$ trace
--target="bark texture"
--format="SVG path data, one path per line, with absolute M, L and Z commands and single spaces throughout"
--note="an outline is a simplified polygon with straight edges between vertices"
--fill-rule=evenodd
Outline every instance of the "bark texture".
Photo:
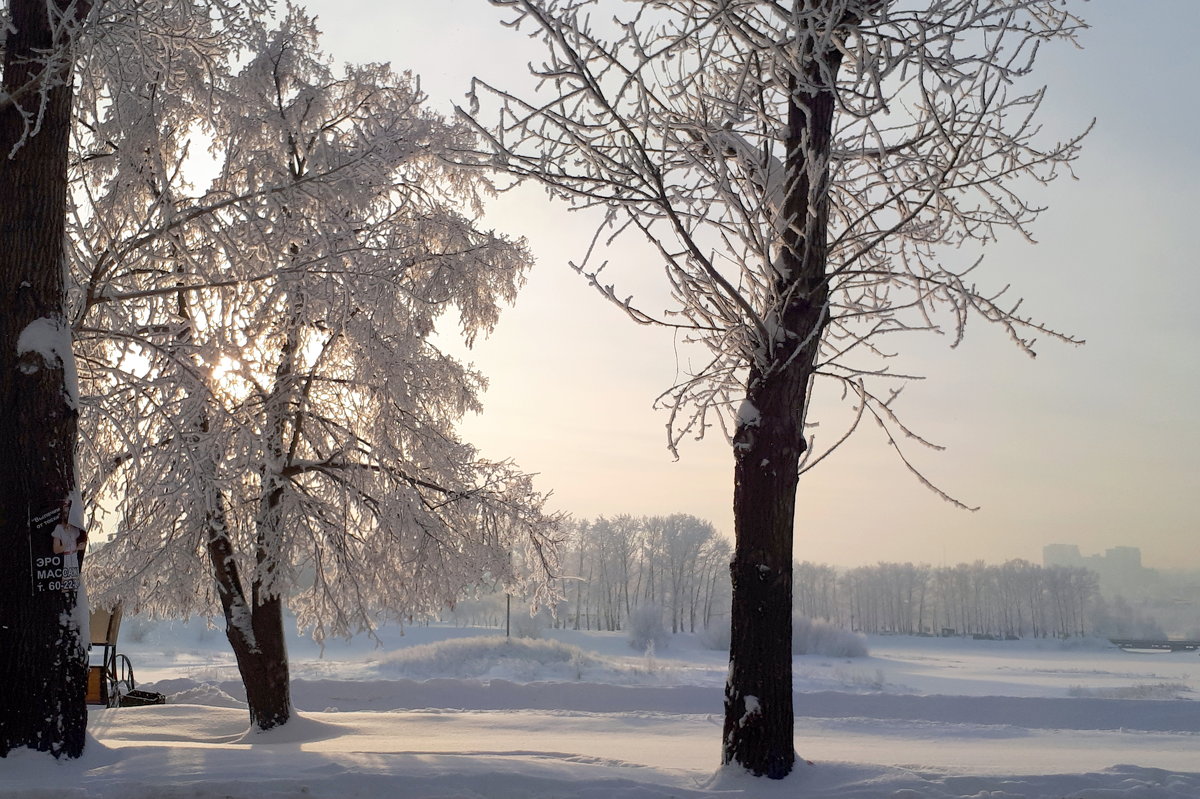
M 31 748 L 73 758 L 83 753 L 86 723 L 86 643 L 75 612 L 80 592 L 35 562 L 51 549 L 49 541 L 65 500 L 75 488 L 76 407 L 66 381 L 73 368 L 65 317 L 64 250 L 68 139 L 72 106 L 67 42 L 57 38 L 47 13 L 64 14 L 64 4 L 53 0 L 10 0 L 12 29 L 7 37 L 3 68 L 3 89 L 14 101 L 0 106 L 0 393 L 0 549 L 4 554 L 0 577 L 0 757 L 15 748 Z M 66 353 L 17 352 L 21 333 L 37 319 L 44 330 L 59 330 Z M 37 59 L 52 51 L 63 55 L 49 70 Z M 76 565 L 80 555 L 62 555 Z M 39 86 L 54 86 L 40 94 Z
M 775 290 L 783 300 L 782 326 L 790 335 L 765 362 L 750 367 L 746 400 L 754 409 L 735 436 L 735 549 L 731 565 L 732 591 L 730 668 L 725 693 L 723 763 L 740 765 L 755 775 L 778 779 L 788 776 L 794 765 L 791 632 L 793 543 L 799 460 L 806 447 L 803 422 L 820 341 L 828 316 L 827 250 L 829 153 L 835 100 L 832 89 L 813 89 L 827 84 L 841 61 L 836 51 L 822 62 L 815 58 L 809 61 L 811 72 L 803 81 L 793 78 L 787 121 L 785 188 Z
M 226 623 L 226 635 L 233 651 L 246 692 L 252 728 L 266 730 L 285 724 L 291 716 L 290 679 L 283 625 L 283 603 L 278 596 L 263 598 L 257 585 L 253 586 L 250 595 L 246 594 L 225 526 L 224 513 L 218 509 L 209 518 L 208 550 Z

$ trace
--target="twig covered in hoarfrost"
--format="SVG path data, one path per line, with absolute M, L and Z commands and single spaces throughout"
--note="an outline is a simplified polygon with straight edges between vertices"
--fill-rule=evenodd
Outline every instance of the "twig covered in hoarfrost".
M 605 209 L 599 241 L 636 231 L 645 238 L 664 273 L 669 307 L 655 314 L 591 263 L 605 256 L 593 248 L 575 268 L 610 302 L 641 324 L 666 321 L 707 352 L 700 367 L 658 398 L 668 412 L 668 447 L 719 424 L 731 441 L 734 458 L 734 546 L 730 669 L 726 687 L 723 761 L 775 779 L 788 775 L 794 763 L 790 637 L 792 556 L 798 477 L 829 454 L 813 455 L 808 412 L 817 381 L 833 381 L 854 404 L 851 425 L 830 443 L 835 448 L 871 417 L 907 469 L 942 498 L 966 507 L 924 477 L 903 445 L 931 445 L 901 423 L 893 404 L 900 393 L 890 385 L 913 377 L 891 367 L 882 341 L 899 333 L 948 332 L 957 344 L 972 316 L 998 325 L 1031 355 L 1034 335 L 1073 339 L 1022 314 L 1019 302 L 965 280 L 977 263 L 957 271 L 941 259 L 1012 233 L 1028 238 L 1041 209 L 1024 198 L 1029 189 L 1070 171 L 1083 134 L 1055 142 L 1039 126 L 1044 92 L 1026 85 L 1038 50 L 1046 42 L 1073 40 L 1082 23 L 1062 0 L 661 0 L 633 4 L 594 0 L 490 0 L 511 13 L 509 24 L 543 42 L 545 56 L 530 66 L 538 86 L 523 96 L 476 78 L 467 110 L 458 109 L 490 146 L 492 163 L 518 180 L 533 179 L 576 209 Z
M 90 557 L 96 594 L 160 614 L 211 613 L 218 599 L 229 599 L 228 624 L 251 631 L 236 609 L 280 596 L 318 638 L 372 630 L 384 618 L 404 619 L 441 608 L 483 578 L 549 597 L 559 518 L 543 509 L 546 496 L 510 461 L 485 459 L 454 431 L 462 414 L 478 409 L 483 377 L 437 349 L 429 339 L 439 321 L 456 318 L 465 341 L 488 332 L 522 283 L 529 259 L 522 242 L 478 229 L 472 215 L 490 188 L 482 174 L 453 168 L 448 153 L 474 147 L 470 130 L 427 111 L 416 79 L 376 63 L 335 69 L 320 51 L 312 20 L 291 6 L 278 27 L 241 26 L 240 67 L 214 41 L 184 29 L 181 40 L 212 44 L 204 53 L 177 49 L 173 38 L 152 43 L 164 77 L 108 105 L 97 91 L 77 135 L 75 233 L 75 328 L 87 367 L 87 467 L 90 491 L 116 498 L 116 539 Z M 211 136 L 212 181 L 193 186 L 211 168 L 188 157 L 193 135 Z
M 916 3 L 864 0 L 795 4 L 749 0 L 626 4 L 568 0 L 492 0 L 513 12 L 508 24 L 546 42 L 545 60 L 530 66 L 540 88 L 526 98 L 476 78 L 469 110 L 459 109 L 491 146 L 493 163 L 519 178 L 533 178 L 576 207 L 604 206 L 606 235 L 637 230 L 660 255 L 673 303 L 669 317 L 650 311 L 589 263 L 596 247 L 574 269 L 636 322 L 687 328 L 692 341 L 713 353 L 706 366 L 659 398 L 671 414 L 668 442 L 673 452 L 688 433 L 704 433 L 709 412 L 725 416 L 747 389 L 748 366 L 769 370 L 797 355 L 804 340 L 819 333 L 821 370 L 840 380 L 880 376 L 870 341 L 900 331 L 948 332 L 956 344 L 972 314 L 1001 326 L 1021 349 L 1032 355 L 1032 335 L 1074 342 L 1074 338 L 1022 314 L 944 264 L 948 254 L 970 243 L 988 243 L 1009 230 L 1026 237 L 1043 209 L 1025 200 L 1023 188 L 1069 172 L 1084 133 L 1058 142 L 1046 137 L 1037 118 L 1045 92 L 1025 87 L 1039 46 L 1059 39 L 1072 43 L 1084 24 L 1065 4 L 1043 0 L 926 0 Z M 823 283 L 829 293 L 829 311 L 818 330 L 787 330 L 778 321 L 801 287 L 780 265 L 779 232 L 805 223 L 784 213 L 786 103 L 808 82 L 831 87 L 837 101 L 826 183 L 809 182 L 828 199 L 829 233 Z M 840 68 L 803 77 L 813 52 L 836 49 Z M 797 28 L 813 34 L 808 50 L 793 33 Z M 823 162 L 809 157 L 806 170 L 815 177 Z M 601 23 L 610 7 L 615 21 Z

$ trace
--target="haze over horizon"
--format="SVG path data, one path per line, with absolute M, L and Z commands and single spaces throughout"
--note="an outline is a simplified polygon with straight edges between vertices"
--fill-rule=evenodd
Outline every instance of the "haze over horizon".
M 988 249 L 978 282 L 998 289 L 1009 283 L 1029 314 L 1088 342 L 1079 348 L 1046 340 L 1032 361 L 1010 344 L 1002 331 L 973 320 L 964 344 L 953 350 L 944 336 L 911 337 L 898 343 L 898 369 L 927 377 L 907 387 L 898 407 L 906 424 L 945 451 L 907 445 L 906 453 L 932 482 L 979 511 L 960 511 L 919 485 L 871 425 L 801 481 L 797 505 L 796 558 L 839 565 L 908 560 L 935 564 L 1022 558 L 1039 563 L 1046 544 L 1077 544 L 1085 556 L 1118 546 L 1139 546 L 1145 567 L 1200 570 L 1199 519 L 1194 498 L 1200 490 L 1200 429 L 1192 410 L 1200 405 L 1200 316 L 1193 307 L 1200 285 L 1191 232 L 1197 204 L 1200 56 L 1188 38 L 1200 25 L 1200 2 L 1159 0 L 1151 14 L 1144 4 L 1097 0 L 1079 7 L 1092 28 L 1081 36 L 1082 51 L 1060 46 L 1041 53 L 1033 81 L 1048 85 L 1046 127 L 1057 139 L 1073 135 L 1098 119 L 1076 166 L 1077 181 L 1065 175 L 1047 188 L 1031 187 L 1027 199 L 1050 208 L 1035 227 L 1036 245 L 1010 238 Z M 490 458 L 512 458 L 554 493 L 554 506 L 584 519 L 599 515 L 691 513 L 732 535 L 732 457 L 719 429 L 683 446 L 678 462 L 666 451 L 665 413 L 651 405 L 687 368 L 687 351 L 669 331 L 639 327 L 601 300 L 566 264 L 582 257 L 594 229 L 587 219 L 548 204 L 539 191 L 527 186 L 493 202 L 483 224 L 527 240 L 538 261 L 514 307 L 506 311 L 493 335 L 466 354 L 490 380 L 483 413 L 462 425 L 463 436 Z M 315 0 L 307 4 L 326 35 L 323 47 L 336 60 L 385 60 L 419 75 L 433 107 L 447 111 L 463 98 L 473 74 L 513 86 L 537 51 L 526 38 L 501 27 L 499 12 L 481 0 L 381 4 L 365 0 Z M 661 291 L 661 270 L 651 255 L 623 249 L 612 270 L 644 298 Z M 812 414 L 819 442 L 837 438 L 838 398 L 819 394 Z

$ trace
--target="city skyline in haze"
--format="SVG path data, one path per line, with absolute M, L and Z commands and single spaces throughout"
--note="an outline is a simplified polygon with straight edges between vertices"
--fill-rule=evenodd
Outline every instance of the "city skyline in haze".
M 1200 286 L 1192 235 L 1197 199 L 1200 58 L 1187 38 L 1200 22 L 1200 3 L 1164 0 L 1153 5 L 1098 0 L 1078 6 L 1091 28 L 1080 36 L 1081 50 L 1059 45 L 1042 52 L 1032 80 L 1048 86 L 1044 123 L 1053 138 L 1069 138 L 1097 120 L 1071 176 L 1028 189 L 1027 200 L 1049 208 L 1033 229 L 1036 246 L 1013 236 L 986 248 L 977 281 L 996 290 L 1009 283 L 1028 314 L 1088 343 L 1039 342 L 1036 360 L 1019 353 L 1000 330 L 971 319 L 964 342 L 952 350 L 947 336 L 917 335 L 898 342 L 897 370 L 926 377 L 906 387 L 897 407 L 904 422 L 943 451 L 907 444 L 905 452 L 928 479 L 978 511 L 956 509 L 919 484 L 871 423 L 817 468 L 802 476 L 797 501 L 796 559 L 841 565 L 908 560 L 935 564 L 1020 558 L 1038 562 L 1047 544 L 1072 543 L 1089 553 L 1127 545 L 1140 547 L 1147 568 L 1200 569 L 1200 517 L 1194 505 L 1200 486 L 1200 429 L 1193 417 L 1200 400 L 1200 316 L 1193 308 Z M 554 494 L 553 506 L 578 517 L 691 513 L 732 535 L 732 455 L 718 428 L 700 442 L 685 442 L 676 461 L 667 450 L 666 412 L 653 410 L 653 401 L 687 371 L 689 351 L 670 331 L 637 326 L 604 301 L 567 265 L 584 257 L 595 221 L 547 201 L 539 189 L 527 185 L 491 203 L 483 226 L 526 238 L 537 262 L 515 306 L 505 311 L 493 335 L 464 354 L 490 381 L 483 412 L 460 425 L 463 436 L 490 458 L 512 458 Z M 340 61 L 386 61 L 420 76 L 431 106 L 446 113 L 463 100 L 473 74 L 505 86 L 520 85 L 536 44 L 499 24 L 502 14 L 483 0 L 448 0 L 438 3 L 317 0 L 307 4 L 323 31 L 325 52 Z M 612 268 L 642 299 L 662 297 L 662 269 L 652 254 L 630 248 Z M 809 415 L 819 445 L 837 439 L 846 408 L 822 386 Z

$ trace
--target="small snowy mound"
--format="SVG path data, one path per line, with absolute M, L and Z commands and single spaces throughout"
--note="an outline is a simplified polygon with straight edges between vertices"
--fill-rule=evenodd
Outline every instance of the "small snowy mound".
M 187 704 L 231 708 L 245 708 L 247 703 L 232 696 L 212 682 L 197 682 L 190 680 L 178 679 L 161 681 L 153 686 L 157 691 L 167 694 L 167 704 Z
M 266 731 L 249 728 L 235 743 L 257 744 L 304 744 L 330 740 L 349 733 L 349 729 L 340 725 L 310 718 L 294 712 L 291 718 L 285 725 Z
M 377 667 L 380 672 L 411 679 L 453 678 L 464 679 L 505 679 L 515 681 L 580 680 L 585 670 L 601 665 L 599 660 L 579 647 L 554 641 L 477 636 L 414 646 L 389 653 L 379 660 Z
M 794 655 L 818 655 L 843 658 L 866 657 L 869 653 L 866 638 L 862 634 L 843 629 L 824 621 L 811 619 L 806 617 L 796 617 L 793 621 L 792 649 Z
M 1140 683 L 1132 685 L 1111 687 L 1093 688 L 1082 686 L 1071 686 L 1068 690 L 1068 696 L 1080 698 L 1167 700 L 1187 699 L 1192 690 L 1185 684 L 1177 682 L 1159 682 L 1157 683 Z

